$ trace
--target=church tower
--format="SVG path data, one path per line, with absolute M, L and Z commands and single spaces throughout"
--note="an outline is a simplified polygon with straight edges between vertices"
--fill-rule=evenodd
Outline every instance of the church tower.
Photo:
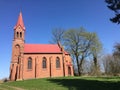
M 10 68 L 10 80 L 15 80 L 22 79 L 23 71 L 22 73 L 23 69 L 22 71 L 23 67 L 22 64 L 23 60 L 24 46 L 25 40 L 25 36 L 24 38 L 25 34 L 25 28 L 22 17 L 22 13 L 20 12 L 17 23 L 16 24 L 14 28 L 14 35 L 12 49 L 12 58 Z

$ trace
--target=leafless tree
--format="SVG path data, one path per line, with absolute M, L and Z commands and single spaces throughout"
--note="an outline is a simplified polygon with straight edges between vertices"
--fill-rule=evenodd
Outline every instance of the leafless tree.
M 113 76 L 118 75 L 120 74 L 120 59 L 117 58 L 112 55 L 105 55 L 103 58 L 103 62 L 104 70 L 106 75 L 115 75 Z
M 63 41 L 63 37 L 65 30 L 61 28 L 56 28 L 52 30 L 52 40 L 49 42 L 55 44 L 60 42 L 62 45 Z

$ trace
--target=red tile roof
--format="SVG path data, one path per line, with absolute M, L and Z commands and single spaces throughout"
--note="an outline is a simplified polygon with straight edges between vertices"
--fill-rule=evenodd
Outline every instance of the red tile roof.
M 20 12 L 17 23 L 16 24 L 14 28 L 15 29 L 20 25 L 23 29 L 24 31 L 25 29 L 25 27 L 23 22 L 22 13 Z
M 62 53 L 59 46 L 56 44 L 25 44 L 24 49 L 24 53 Z

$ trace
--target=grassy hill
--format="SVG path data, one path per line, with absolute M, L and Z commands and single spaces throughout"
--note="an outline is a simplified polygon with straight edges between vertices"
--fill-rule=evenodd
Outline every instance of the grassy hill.
M 62 78 L 57 78 L 39 79 L 25 80 L 23 81 L 9 82 L 1 84 L 0 85 L 0 90 L 120 90 L 120 77 L 64 77 Z

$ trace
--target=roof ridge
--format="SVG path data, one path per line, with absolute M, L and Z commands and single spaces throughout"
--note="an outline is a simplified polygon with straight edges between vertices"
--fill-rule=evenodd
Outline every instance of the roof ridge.
M 57 44 L 38 44 L 28 43 L 24 43 L 27 45 L 59 45 Z

